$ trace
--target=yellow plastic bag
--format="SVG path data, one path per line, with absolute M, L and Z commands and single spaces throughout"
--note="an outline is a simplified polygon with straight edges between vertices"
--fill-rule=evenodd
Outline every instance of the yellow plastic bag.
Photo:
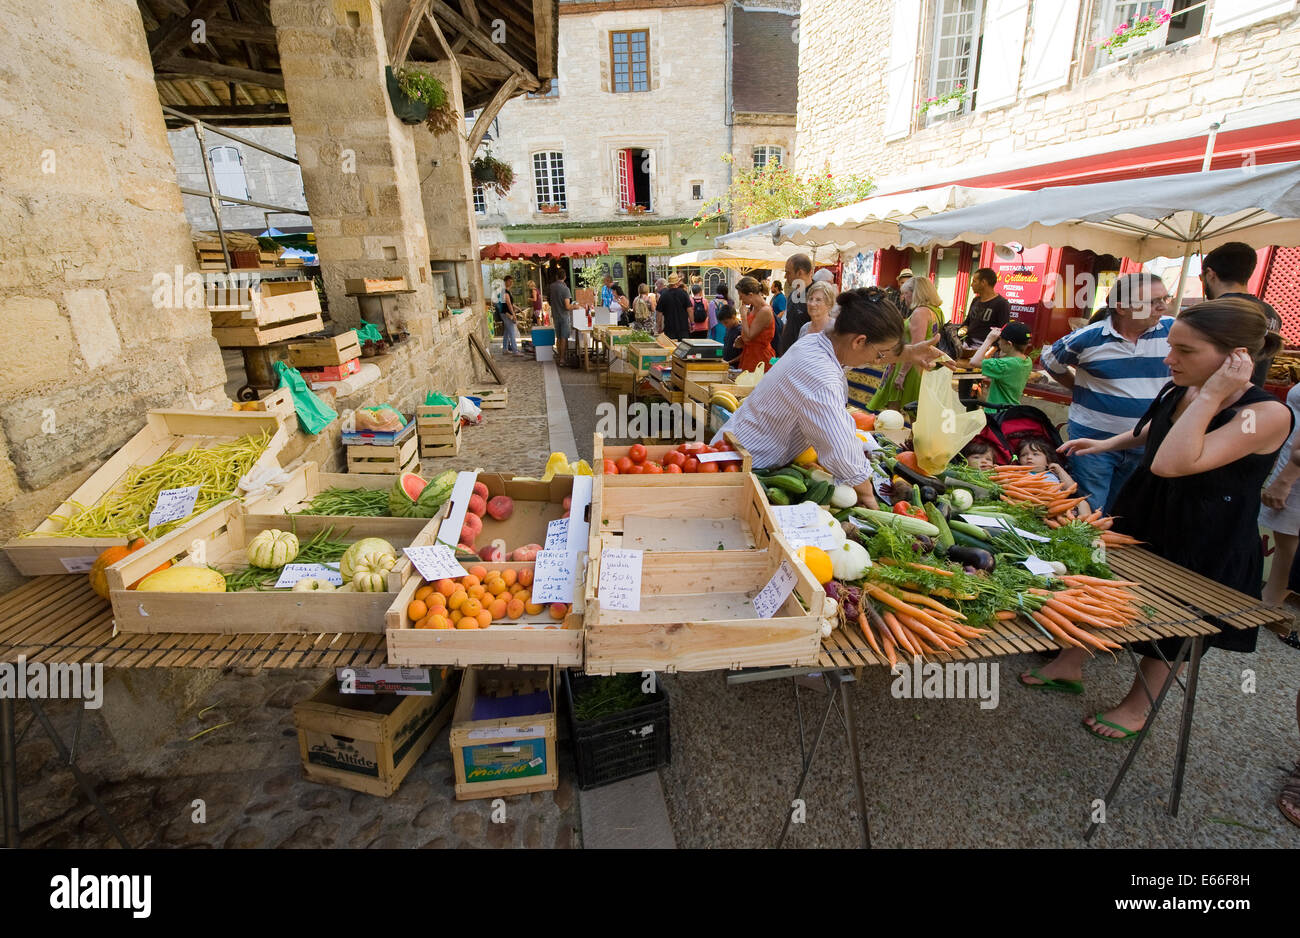
M 952 372 L 943 366 L 923 372 L 920 389 L 917 417 L 912 427 L 913 441 L 919 469 L 929 475 L 937 475 L 962 448 L 986 426 L 986 416 L 982 407 L 970 412 L 965 409 L 952 385 Z
M 591 467 L 586 461 L 581 459 L 574 463 L 570 463 L 565 454 L 557 452 L 550 455 L 541 481 L 550 481 L 555 475 L 594 475 Z

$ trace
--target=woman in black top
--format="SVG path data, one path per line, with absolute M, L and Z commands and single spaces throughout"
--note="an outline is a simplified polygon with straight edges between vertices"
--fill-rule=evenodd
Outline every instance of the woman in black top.
M 1287 405 L 1250 384 L 1254 361 L 1276 353 L 1281 339 L 1268 331 L 1266 318 L 1255 304 L 1234 299 L 1205 301 L 1183 312 L 1170 330 L 1168 364 L 1171 378 L 1133 431 L 1106 439 L 1070 440 L 1060 450 L 1068 455 L 1102 453 L 1146 445 L 1144 461 L 1121 490 L 1115 505 L 1116 529 L 1144 541 L 1154 553 L 1248 595 L 1261 596 L 1263 559 L 1257 524 L 1261 490 L 1281 447 L 1291 431 L 1293 418 Z M 1119 706 L 1084 720 L 1089 732 L 1107 739 L 1127 739 L 1144 729 L 1149 703 L 1146 687 L 1154 694 L 1168 677 L 1168 667 L 1150 644 L 1136 647 L 1143 653 L 1142 673 Z M 1025 685 L 1079 692 L 1084 651 L 1070 648 L 1041 670 L 1020 676 Z M 1207 639 L 1207 646 L 1250 652 L 1255 648 L 1257 630 L 1228 629 Z M 1173 659 L 1183 639 L 1156 642 L 1165 658 Z

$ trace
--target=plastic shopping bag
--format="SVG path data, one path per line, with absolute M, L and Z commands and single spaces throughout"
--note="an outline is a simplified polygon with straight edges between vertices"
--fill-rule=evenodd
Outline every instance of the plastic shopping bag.
M 287 386 L 290 390 L 300 426 L 306 433 L 317 434 L 334 420 L 338 416 L 336 412 L 321 401 L 307 386 L 299 371 L 281 360 L 274 365 L 280 380 L 280 386 Z
M 358 338 L 358 343 L 363 344 L 369 341 L 377 343 L 383 340 L 382 334 L 376 325 L 372 323 L 364 322 L 360 326 L 355 328 Z
M 970 412 L 965 409 L 952 385 L 952 372 L 943 366 L 923 372 L 921 383 L 917 416 L 912 428 L 913 442 L 919 469 L 928 475 L 937 475 L 962 448 L 986 426 L 986 416 L 982 407 Z

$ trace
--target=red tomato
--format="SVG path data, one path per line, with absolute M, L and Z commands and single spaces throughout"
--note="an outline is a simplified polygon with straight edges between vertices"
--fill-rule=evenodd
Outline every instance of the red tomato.
M 678 467 L 679 472 L 681 467 L 684 463 L 686 458 L 685 454 L 677 451 L 672 451 L 665 454 L 662 462 L 666 471 L 670 465 Z
M 708 453 L 717 452 L 717 450 L 710 446 L 705 445 L 695 453 Z
M 716 452 L 727 452 L 734 451 L 734 447 L 724 439 L 724 440 L 714 445 L 712 449 Z
M 693 441 L 681 444 L 680 450 L 685 453 L 697 453 L 703 451 L 707 451 L 707 446 L 703 442 Z
M 676 463 L 669 463 L 664 466 L 663 471 L 666 474 L 678 474 L 682 473 L 681 465 Z
M 622 471 L 626 474 L 644 474 L 646 470 L 644 465 L 638 464 L 632 464 L 630 467 Z
M 619 474 L 626 474 L 630 472 L 634 464 L 630 458 L 625 456 L 617 460 L 616 464 Z
M 642 465 L 646 474 L 662 474 L 664 470 L 660 464 L 655 462 L 647 462 Z
M 699 463 L 698 472 L 703 473 L 716 473 L 720 471 L 719 466 L 717 462 L 702 462 L 704 463 Z
M 683 471 L 687 473 L 694 473 L 698 471 L 700 465 L 699 460 L 692 456 L 691 457 L 687 457 L 682 467 Z
M 619 470 L 615 461 L 611 459 L 603 459 L 603 474 L 618 474 Z
M 722 472 L 739 472 L 740 468 L 738 464 L 734 462 L 728 462 Z
M 632 462 L 636 464 L 641 464 L 645 463 L 647 456 L 647 450 L 645 446 L 641 444 L 633 444 L 629 450 L 628 455 Z

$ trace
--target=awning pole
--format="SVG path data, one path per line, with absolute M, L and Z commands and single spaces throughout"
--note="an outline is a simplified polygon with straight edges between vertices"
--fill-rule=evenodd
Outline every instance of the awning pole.
M 1187 243 L 1180 268 L 1180 273 L 1174 299 L 1169 311 L 1170 315 L 1177 316 L 1185 293 L 1186 283 L 1190 263 L 1190 259 L 1197 245 L 1190 239 Z M 1213 153 L 1218 130 L 1222 122 L 1215 121 L 1210 126 L 1201 172 L 1208 172 L 1212 163 Z M 1190 238 L 1192 233 L 1199 229 L 1203 219 L 1201 213 L 1193 213 L 1188 233 Z

